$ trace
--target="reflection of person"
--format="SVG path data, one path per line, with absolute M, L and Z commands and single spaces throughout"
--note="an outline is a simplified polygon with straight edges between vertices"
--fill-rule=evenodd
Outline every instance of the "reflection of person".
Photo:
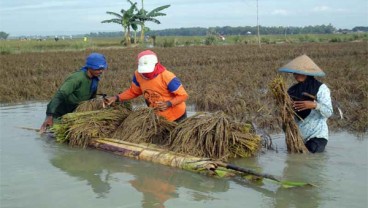
M 55 121 L 62 116 L 75 110 L 79 103 L 93 98 L 96 96 L 97 88 L 98 88 L 99 76 L 102 74 L 103 70 L 107 69 L 107 65 L 105 57 L 101 54 L 97 53 L 92 53 L 87 57 L 85 66 L 80 70 L 73 73 L 67 78 L 58 90 L 47 106 L 46 114 L 46 118 L 40 129 L 40 132 L 43 133 L 48 126 L 52 126 Z
M 142 207 L 153 207 L 149 205 L 155 204 L 155 207 L 165 208 L 164 203 L 171 198 L 176 198 L 178 194 L 176 192 L 176 187 L 167 180 L 168 176 L 169 178 L 171 173 L 167 172 L 164 173 L 160 171 L 160 177 L 152 177 L 152 173 L 144 176 L 142 175 L 135 179 L 128 182 L 138 191 L 143 193 Z
M 296 58 L 278 70 L 281 72 L 286 72 L 293 73 L 294 77 L 298 83 L 289 88 L 288 93 L 293 101 L 296 114 L 296 121 L 298 125 L 306 146 L 310 152 L 314 153 L 319 152 L 323 152 L 328 140 L 328 130 L 327 119 L 332 115 L 333 111 L 329 88 L 324 84 L 314 78 L 314 76 L 324 76 L 325 74 L 308 56 L 303 55 Z
M 179 194 L 177 190 L 181 187 L 191 190 L 192 194 L 193 200 L 198 201 L 205 201 L 213 199 L 212 193 L 217 192 L 226 192 L 229 188 L 229 184 L 228 180 L 219 180 L 215 178 L 212 178 L 194 173 L 162 166 L 157 164 L 153 164 L 146 168 L 147 171 L 142 170 L 142 166 L 138 168 L 131 166 L 124 170 L 133 173 L 136 179 L 128 181 L 135 189 L 143 194 L 142 205 L 143 208 L 148 207 L 157 207 L 164 208 L 166 202 L 173 198 L 178 198 Z
M 58 152 L 50 161 L 52 165 L 67 173 L 69 175 L 77 178 L 81 180 L 85 180 L 89 183 L 86 184 L 92 187 L 93 192 L 97 194 L 97 197 L 106 197 L 106 194 L 110 192 L 111 187 L 109 183 L 111 169 L 104 169 L 107 167 L 101 167 L 101 163 L 104 158 L 98 157 L 93 157 L 90 151 L 86 150 L 76 150 L 61 154 Z
M 187 100 L 188 96 L 181 82 L 173 73 L 169 71 L 159 62 L 156 54 L 149 49 L 138 54 L 138 67 L 133 76 L 133 81 L 130 88 L 118 95 L 113 97 L 109 97 L 107 104 L 109 105 L 116 101 L 130 100 L 143 94 L 148 106 L 157 109 L 156 113 L 170 121 L 180 121 L 186 117 L 186 106 L 185 101 Z

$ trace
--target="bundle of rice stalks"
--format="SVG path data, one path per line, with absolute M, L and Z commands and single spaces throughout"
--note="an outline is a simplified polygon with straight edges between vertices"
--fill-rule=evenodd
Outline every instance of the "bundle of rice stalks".
M 299 129 L 295 121 L 294 116 L 296 116 L 295 112 L 292 106 L 292 101 L 287 92 L 284 79 L 280 75 L 274 79 L 270 85 L 270 88 L 274 96 L 279 113 L 282 120 L 282 124 L 285 134 L 285 138 L 288 152 L 293 153 L 305 153 L 309 152 L 306 147 L 301 136 Z
M 130 113 L 129 109 L 123 108 L 118 108 L 116 109 L 110 108 L 102 110 L 81 112 L 71 113 L 64 115 L 60 123 L 54 125 L 52 130 L 54 131 L 57 141 L 62 143 L 67 142 L 72 146 L 79 146 L 85 148 L 89 143 L 91 139 L 101 137 L 111 137 L 117 128 Z
M 206 157 L 216 159 L 226 160 L 229 158 L 244 157 L 248 157 L 255 154 L 260 149 L 260 137 L 252 132 L 252 129 L 250 124 L 236 122 L 224 113 L 220 111 L 212 114 L 208 113 L 199 113 L 181 122 L 171 133 L 170 138 L 169 149 L 175 152 L 187 154 L 199 157 Z
M 101 110 L 107 107 L 104 103 L 103 98 L 96 98 L 81 102 L 76 109 L 75 112 L 81 112 L 92 111 Z M 130 110 L 132 110 L 132 107 L 131 102 L 127 102 L 125 101 L 126 102 L 113 103 L 113 107 L 121 105 Z
M 168 121 L 164 118 L 156 115 L 154 108 L 142 108 L 136 110 L 130 114 L 118 128 L 113 137 L 116 139 L 134 143 L 149 143 L 163 145 L 167 143 L 169 139 L 170 133 L 175 127 L 177 123 Z
M 105 108 L 105 106 L 102 98 L 94 98 L 96 99 L 92 99 L 85 101 L 81 102 L 76 109 L 75 112 L 80 112 L 93 111 L 100 110 L 104 108 Z

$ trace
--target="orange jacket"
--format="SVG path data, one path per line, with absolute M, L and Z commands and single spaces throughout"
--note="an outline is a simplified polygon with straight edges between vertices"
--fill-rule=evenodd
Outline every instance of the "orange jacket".
M 155 78 L 151 79 L 146 79 L 140 74 L 136 70 L 133 77 L 133 81 L 130 88 L 118 95 L 120 100 L 128 100 L 139 96 L 143 94 L 146 102 L 149 107 L 156 107 L 156 101 L 170 101 L 172 105 L 171 107 L 164 111 L 157 111 L 156 113 L 161 116 L 165 117 L 168 121 L 173 121 L 181 117 L 186 111 L 186 106 L 185 102 L 188 97 L 188 95 L 181 83 L 179 79 L 171 72 L 165 69 L 162 73 L 158 74 Z

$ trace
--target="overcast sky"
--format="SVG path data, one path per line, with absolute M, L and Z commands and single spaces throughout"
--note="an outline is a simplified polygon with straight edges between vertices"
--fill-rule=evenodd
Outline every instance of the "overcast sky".
M 130 4 L 124 0 L 0 0 L 0 31 L 8 32 L 11 36 L 28 35 L 82 34 L 101 31 L 121 31 L 120 25 L 114 24 L 105 24 L 99 23 L 103 20 L 113 18 L 105 13 L 108 11 L 118 12 L 123 8 L 128 8 Z M 355 26 L 368 26 L 368 0 L 259 0 L 259 17 L 260 25 L 267 26 L 298 26 L 330 24 L 338 28 L 346 28 L 350 29 Z M 187 27 L 238 26 L 256 26 L 256 0 L 145 0 L 145 8 L 149 10 L 167 4 L 172 5 L 165 12 L 167 16 L 159 18 L 161 24 L 148 23 L 147 26 L 154 30 L 159 29 Z M 140 6 L 141 1 L 137 0 Z

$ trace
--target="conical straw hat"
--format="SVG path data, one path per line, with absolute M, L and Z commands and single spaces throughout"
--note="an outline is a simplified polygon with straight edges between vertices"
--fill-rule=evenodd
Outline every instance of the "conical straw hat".
M 282 67 L 277 71 L 281 72 L 284 72 L 300 74 L 311 76 L 325 76 L 325 73 L 314 63 L 312 59 L 311 59 L 306 55 L 304 54 L 294 59 L 290 62 Z

